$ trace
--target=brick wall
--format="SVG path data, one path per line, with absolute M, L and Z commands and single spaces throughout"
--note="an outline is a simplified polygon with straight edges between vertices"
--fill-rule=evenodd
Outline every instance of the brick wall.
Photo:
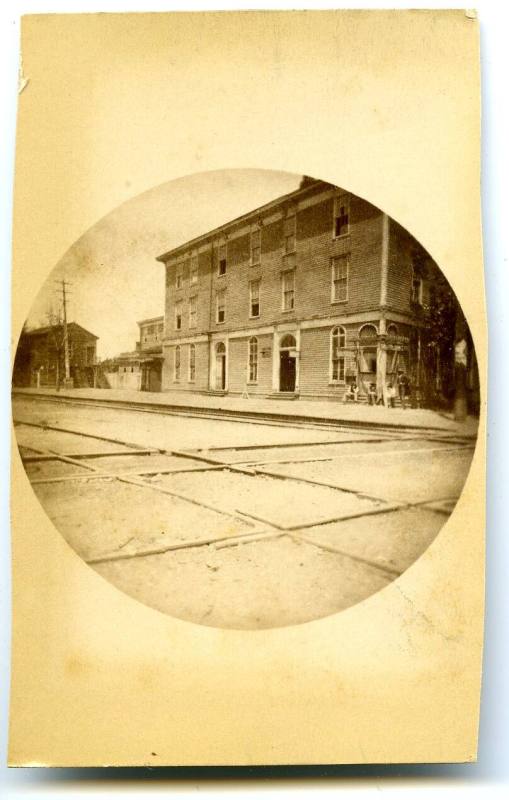
M 227 241 L 227 269 L 225 275 L 218 275 L 218 252 L 223 240 L 218 236 L 199 257 L 199 284 L 194 287 L 190 286 L 188 268 L 184 269 L 182 289 L 175 289 L 175 259 L 167 264 L 166 297 L 166 336 L 176 338 L 209 330 L 216 332 L 308 318 L 351 313 L 375 309 L 379 304 L 382 224 L 381 211 L 353 195 L 350 202 L 350 234 L 333 239 L 333 197 L 297 210 L 296 223 L 296 254 L 288 256 L 283 255 L 283 216 L 261 225 L 261 265 L 250 266 L 250 233 L 246 230 L 240 235 L 232 235 Z M 332 284 L 331 257 L 349 253 L 348 300 L 333 304 L 331 294 Z M 295 308 L 288 312 L 282 310 L 281 272 L 295 266 Z M 260 316 L 255 319 L 250 318 L 249 282 L 260 278 Z M 221 290 L 226 290 L 226 318 L 224 324 L 216 321 L 216 295 Z M 189 298 L 192 294 L 197 296 L 197 327 L 190 330 L 188 322 Z M 183 302 L 182 329 L 175 331 L 175 301 Z M 178 260 L 186 265 L 188 253 L 184 253 Z
M 189 382 L 189 351 L 190 345 L 186 343 L 180 345 L 180 379 L 177 383 L 174 379 L 174 360 L 175 346 L 164 346 L 163 352 L 164 358 L 162 372 L 162 391 L 203 391 L 208 389 L 209 379 L 209 367 L 208 350 L 209 346 L 208 342 L 198 342 L 194 344 L 195 350 L 195 382 Z
M 164 322 L 162 316 L 159 320 L 155 320 L 139 323 L 140 331 L 140 350 L 148 350 L 160 345 L 162 341 L 164 333 Z
M 248 344 L 249 338 L 233 339 L 229 341 L 228 355 L 229 391 L 233 393 L 241 393 L 245 391 L 247 382 L 247 391 L 251 395 L 268 395 L 272 390 L 272 336 L 264 335 L 257 337 L 258 345 L 258 378 L 256 383 L 248 383 Z
M 330 381 L 331 335 L 332 327 L 301 331 L 300 366 L 300 396 L 326 396 L 339 399 L 343 397 L 345 390 L 345 383 L 334 383 Z M 344 354 L 345 362 L 345 376 L 356 374 L 356 368 L 354 340 L 358 333 L 358 326 L 345 326 L 346 338 Z

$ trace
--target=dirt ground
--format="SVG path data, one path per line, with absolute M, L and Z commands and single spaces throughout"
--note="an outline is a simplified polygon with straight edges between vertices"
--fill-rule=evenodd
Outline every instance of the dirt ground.
M 56 460 L 26 462 L 26 469 L 37 497 L 51 520 L 73 549 L 103 577 L 135 599 L 165 613 L 200 624 L 239 628 L 263 628 L 301 623 L 343 610 L 387 586 L 415 561 L 433 541 L 453 509 L 467 475 L 474 449 L 414 435 L 381 435 L 157 415 L 138 412 L 68 406 L 15 399 L 14 418 L 117 439 L 146 448 L 193 451 L 186 458 L 175 453 L 129 454 L 127 445 L 21 424 L 16 425 L 16 435 L 24 456 L 41 451 L 85 455 L 75 465 Z M 227 466 L 249 462 L 248 475 Z M 124 482 L 139 472 L 151 472 L 135 478 L 142 486 Z M 85 469 L 87 465 L 110 476 L 100 477 Z M 225 463 L 213 469 L 202 458 Z M 101 452 L 102 458 L 85 458 Z

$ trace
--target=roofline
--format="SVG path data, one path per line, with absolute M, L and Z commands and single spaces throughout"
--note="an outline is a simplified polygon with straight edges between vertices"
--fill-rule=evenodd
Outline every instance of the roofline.
M 63 321 L 55 325 L 42 326 L 34 329 L 22 332 L 22 335 L 27 336 L 39 335 L 43 335 L 56 328 L 63 328 Z M 83 327 L 79 323 L 73 322 L 68 322 L 67 325 L 68 328 L 72 326 L 79 328 L 86 333 L 97 340 L 101 337 L 99 337 Z
M 138 326 L 146 323 L 150 323 L 159 322 L 159 321 L 164 322 L 164 315 L 161 315 L 156 317 L 144 319 L 137 322 Z
M 295 190 L 285 195 L 283 195 L 234 219 L 227 222 L 164 253 L 154 259 L 164 264 L 169 257 L 216 236 L 227 228 L 238 225 L 251 217 L 256 216 L 269 210 L 281 204 L 308 194 L 325 187 L 336 188 L 333 184 L 317 179 L 317 182 Z

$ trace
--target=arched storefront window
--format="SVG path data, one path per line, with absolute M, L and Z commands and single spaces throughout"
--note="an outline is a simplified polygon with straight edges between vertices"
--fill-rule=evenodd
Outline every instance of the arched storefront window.
M 189 344 L 189 355 L 188 374 L 188 378 L 189 382 L 194 382 L 196 373 L 196 349 L 194 344 Z
M 258 341 L 256 337 L 251 337 L 248 342 L 248 383 L 256 383 L 258 379 Z
M 292 349 L 296 348 L 296 341 L 294 336 L 290 334 L 286 334 L 281 340 L 280 345 L 280 349 Z
M 376 374 L 377 368 L 377 344 L 378 332 L 376 326 L 371 324 L 366 324 L 361 327 L 359 331 L 360 357 L 360 362 L 359 364 L 361 373 L 368 373 L 372 375 Z
M 224 342 L 218 342 L 215 347 L 215 388 L 221 391 L 225 391 L 227 382 L 226 349 L 226 346 Z
M 345 379 L 345 353 L 344 349 L 346 344 L 346 332 L 344 328 L 340 326 L 335 326 L 331 332 L 331 358 L 330 373 L 332 382 L 343 382 Z
M 359 331 L 359 337 L 361 341 L 369 339 L 376 338 L 378 334 L 377 328 L 371 324 L 366 324 L 361 327 Z

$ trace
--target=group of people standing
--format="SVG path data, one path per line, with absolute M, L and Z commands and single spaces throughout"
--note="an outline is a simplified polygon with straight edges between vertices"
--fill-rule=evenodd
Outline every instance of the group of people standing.
M 396 398 L 399 397 L 402 409 L 405 409 L 410 400 L 411 388 L 410 381 L 404 370 L 399 370 L 395 381 L 388 382 L 385 387 L 385 391 L 378 393 L 376 383 L 369 383 L 367 395 L 369 405 L 385 405 L 394 408 L 396 403 Z M 346 402 L 359 402 L 359 388 L 355 379 L 348 386 L 344 398 Z

